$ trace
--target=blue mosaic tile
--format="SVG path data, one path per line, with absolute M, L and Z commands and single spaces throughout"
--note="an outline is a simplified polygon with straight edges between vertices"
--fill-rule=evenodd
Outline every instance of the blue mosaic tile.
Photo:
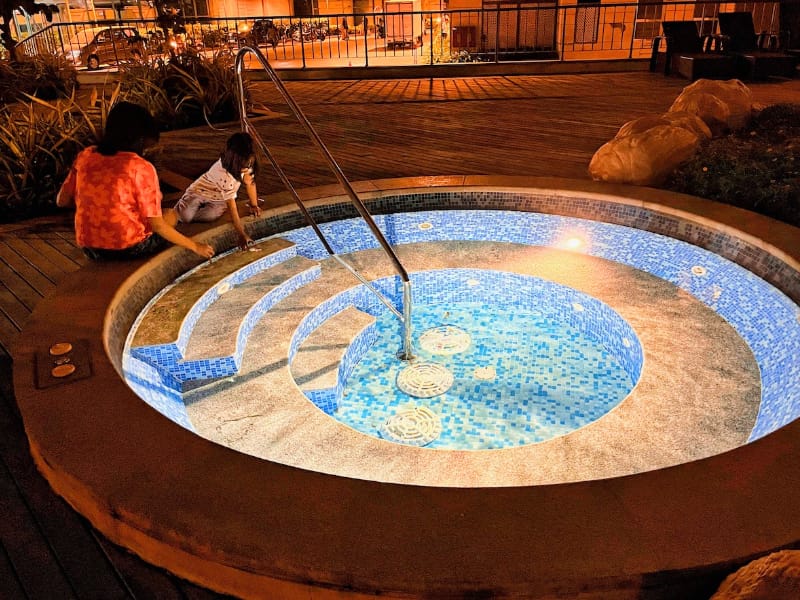
M 388 212 L 401 205 L 415 212 L 378 215 L 376 220 L 391 244 L 444 240 L 492 240 L 563 248 L 569 238 L 583 239 L 582 252 L 626 264 L 670 281 L 716 311 L 732 325 L 752 349 L 762 374 L 762 403 L 750 440 L 756 439 L 800 416 L 800 327 L 798 307 L 789 297 L 739 264 L 755 270 L 770 281 L 800 294 L 800 276 L 782 261 L 723 231 L 714 231 L 674 216 L 655 213 L 643 207 L 601 201 L 595 198 L 569 198 L 558 192 L 453 191 L 381 197 L 368 204 L 376 212 Z M 385 309 L 371 294 L 354 291 L 349 295 L 331 299 L 324 310 L 305 320 L 292 340 L 292 357 L 303 339 L 328 317 L 351 304 L 376 316 Z M 378 246 L 361 219 L 346 219 L 321 224 L 338 252 L 348 252 Z M 327 255 L 309 227 L 303 227 L 280 235 L 297 243 L 297 253 L 312 258 L 323 258 Z M 353 209 L 339 204 L 314 207 L 313 212 L 322 222 L 353 214 Z M 402 300 L 396 280 L 382 282 L 384 293 L 396 307 Z M 272 226 L 278 231 L 299 221 L 297 215 L 282 215 Z M 555 425 L 564 425 L 555 405 L 547 418 Z M 162 386 L 164 374 L 153 368 L 147 375 Z M 627 373 L 636 363 L 635 358 L 622 357 Z M 514 291 L 514 301 L 523 304 L 531 298 Z M 546 395 L 549 387 L 534 388 L 537 395 Z M 423 210 L 441 206 L 449 210 Z M 430 289 L 432 295 L 444 292 Z
M 338 404 L 333 416 L 361 432 L 378 437 L 381 423 L 406 405 L 427 406 L 442 418 L 443 434 L 428 447 L 487 449 L 537 442 L 574 430 L 602 416 L 628 395 L 641 372 L 642 350 L 631 327 L 606 305 L 580 292 L 537 278 L 502 272 L 466 269 L 413 273 L 415 340 L 423 330 L 445 323 L 459 325 L 475 333 L 469 350 L 456 356 L 432 355 L 417 347 L 419 358 L 448 366 L 456 377 L 456 385 L 440 397 L 417 400 L 398 390 L 395 382 L 398 372 L 408 364 L 396 359 L 402 326 L 386 309 L 380 314 L 377 323 L 363 332 L 348 350 L 342 362 L 337 390 Z M 496 369 L 496 381 L 476 380 L 473 371 L 489 366 Z M 498 289 L 511 291 L 498 302 Z M 342 387 L 350 371 L 354 371 L 353 381 Z M 399 287 L 400 278 L 386 278 Z M 386 281 L 374 282 L 383 288 Z M 572 308 L 578 302 L 583 310 Z
M 213 380 L 233 375 L 238 372 L 248 337 L 257 323 L 273 305 L 320 276 L 320 267 L 316 265 L 288 279 L 265 294 L 247 313 L 243 319 L 237 333 L 236 349 L 234 355 L 206 358 L 195 360 L 184 360 L 183 352 L 177 344 L 170 344 L 135 347 L 128 350 L 131 356 L 147 363 L 159 374 L 163 384 L 173 390 L 181 392 L 194 388 L 201 380 Z
M 729 322 L 752 349 L 762 372 L 762 401 L 758 419 L 749 439 L 754 440 L 800 416 L 800 382 L 797 357 L 800 349 L 800 325 L 797 321 L 797 305 L 770 284 L 728 259 L 683 241 L 655 233 L 621 225 L 552 214 L 526 213 L 489 210 L 449 210 L 382 215 L 375 219 L 391 244 L 425 241 L 450 240 L 492 240 L 564 248 L 569 238 L 581 239 L 581 252 L 638 268 L 673 283 L 713 309 Z M 378 247 L 364 223 L 359 218 L 326 224 L 326 234 L 337 240 L 339 248 L 351 250 Z M 694 226 L 688 225 L 683 228 L 707 244 L 737 252 L 743 244 L 722 232 L 692 233 Z M 304 255 L 314 250 L 303 241 L 310 237 L 290 231 L 286 236 L 297 243 L 299 253 Z M 637 207 L 623 207 L 613 213 L 615 218 L 633 216 L 642 211 Z M 510 194 L 524 206 L 526 195 Z M 649 215 L 646 220 L 663 222 L 665 217 Z M 705 268 L 704 275 L 696 275 L 692 269 L 698 266 Z M 345 245 L 355 239 L 352 246 Z M 395 302 L 399 303 L 394 289 Z M 775 315 L 785 315 L 776 320 Z

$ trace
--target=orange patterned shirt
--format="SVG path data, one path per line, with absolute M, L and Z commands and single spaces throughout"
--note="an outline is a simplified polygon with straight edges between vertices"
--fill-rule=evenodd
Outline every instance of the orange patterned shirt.
M 161 206 L 162 196 L 155 167 L 145 159 L 132 152 L 119 152 L 111 156 L 105 156 L 96 151 L 94 146 L 83 150 L 76 158 L 67 178 L 62 186 L 62 191 L 75 198 L 75 221 L 76 242 L 82 247 L 119 250 L 130 247 L 148 238 L 153 233 L 147 218 L 162 216 Z

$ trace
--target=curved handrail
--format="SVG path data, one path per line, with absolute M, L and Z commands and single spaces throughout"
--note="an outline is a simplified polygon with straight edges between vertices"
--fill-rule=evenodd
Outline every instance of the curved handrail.
M 289 192 L 328 253 L 371 290 L 401 321 L 404 327 L 403 350 L 397 355 L 403 360 L 413 359 L 411 340 L 411 287 L 409 275 L 364 204 L 323 142 L 301 109 L 285 87 L 277 73 L 260 50 L 250 46 L 244 46 L 236 53 L 235 64 L 241 128 L 255 139 L 280 179 Z M 243 81 L 244 56 L 248 53 L 254 54 L 294 114 L 316 146 L 351 200 L 359 214 L 367 224 L 374 236 L 390 259 L 403 284 L 403 311 L 402 315 L 359 273 L 336 254 L 300 198 L 291 182 L 258 133 L 247 118 L 246 104 Z

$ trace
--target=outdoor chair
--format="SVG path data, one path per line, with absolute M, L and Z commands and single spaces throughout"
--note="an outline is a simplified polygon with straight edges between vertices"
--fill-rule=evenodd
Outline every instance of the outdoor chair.
M 650 70 L 655 71 L 659 57 L 658 53 L 661 39 L 666 42 L 664 61 L 664 75 L 675 73 L 693 81 L 700 78 L 719 79 L 728 79 L 735 76 L 735 62 L 732 56 L 720 52 L 718 41 L 712 36 L 700 36 L 695 21 L 662 21 L 663 36 L 654 39 Z
M 723 50 L 735 57 L 738 76 L 743 79 L 764 79 L 771 76 L 785 77 L 792 78 L 796 73 L 797 57 L 777 49 L 777 37 L 764 32 L 756 34 L 752 13 L 748 12 L 718 13 L 718 18 Z

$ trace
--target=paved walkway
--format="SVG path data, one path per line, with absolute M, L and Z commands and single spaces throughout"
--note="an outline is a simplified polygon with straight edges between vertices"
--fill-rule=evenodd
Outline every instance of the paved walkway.
M 545 175 L 584 178 L 591 155 L 629 119 L 666 110 L 687 82 L 648 73 L 603 75 L 498 77 L 472 79 L 310 82 L 291 82 L 286 84 L 351 180 L 449 174 Z M 0 598 L 90 597 L 205 598 L 214 596 L 134 559 L 99 536 L 81 518 L 51 492 L 30 461 L 26 441 L 10 388 L 9 353 L 15 337 L 40 299 L 50 294 L 60 282 L 86 263 L 72 236 L 69 214 L 0 227 L 0 389 L 4 402 L 0 403 L 0 507 L 5 518 L 0 519 Z M 297 188 L 336 182 L 268 83 L 256 84 L 253 96 L 278 114 L 258 118 L 258 127 Z M 166 133 L 158 165 L 177 187 L 207 167 L 215 158 L 225 139 L 237 126 L 226 129 L 201 129 Z M 755 99 L 763 104 L 799 100 L 800 80 L 752 84 Z M 281 191 L 278 180 L 266 165 L 257 178 L 262 196 Z M 285 195 L 270 199 L 272 205 L 287 201 Z

